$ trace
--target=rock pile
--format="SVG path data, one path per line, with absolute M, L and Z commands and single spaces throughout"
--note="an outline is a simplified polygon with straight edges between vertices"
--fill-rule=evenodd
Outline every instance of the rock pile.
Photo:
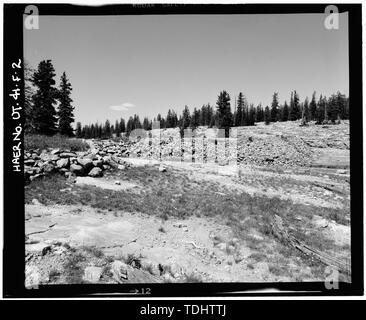
M 312 150 L 302 139 L 294 136 L 274 135 L 268 135 L 243 136 L 239 139 L 238 146 L 239 153 L 238 157 L 239 163 L 247 164 L 262 165 L 303 166 L 309 163 L 312 157 Z
M 179 128 L 156 130 L 152 130 L 144 137 L 135 137 L 134 139 L 117 141 L 109 140 L 92 141 L 92 149 L 86 152 L 70 152 L 70 150 L 53 149 L 43 150 L 29 150 L 25 153 L 24 168 L 26 180 L 31 180 L 52 172 L 60 172 L 67 175 L 99 177 L 103 175 L 103 171 L 112 168 L 124 169 L 130 165 L 122 159 L 128 157 L 139 157 L 147 159 L 193 162 L 215 162 L 221 164 L 233 163 L 235 160 L 239 164 L 275 166 L 304 166 L 311 162 L 313 153 L 311 144 L 299 136 L 274 132 L 266 133 L 259 130 L 255 133 L 245 130 L 240 131 L 237 141 L 226 138 L 217 137 L 217 130 L 200 127 L 195 134 L 195 139 L 190 139 L 192 133 L 186 131 L 184 139 L 180 137 Z
M 313 153 L 310 146 L 300 138 L 296 136 L 271 133 L 267 134 L 262 133 L 258 134 L 243 132 L 240 133 L 237 141 L 216 137 L 217 132 L 214 129 L 200 128 L 196 132 L 195 139 L 191 140 L 188 138 L 180 139 L 179 128 L 171 129 L 162 129 L 159 136 L 158 132 L 153 130 L 149 132 L 149 137 L 142 138 L 131 141 L 121 141 L 117 142 L 109 141 L 102 141 L 94 142 L 100 154 L 107 154 L 119 157 L 137 157 L 155 159 L 183 161 L 206 162 L 214 162 L 226 164 L 236 160 L 238 164 L 296 166 L 301 165 L 305 165 L 310 162 Z
M 103 171 L 112 168 L 124 169 L 129 165 L 120 158 L 114 155 L 97 150 L 84 152 L 72 152 L 69 150 L 58 149 L 50 149 L 46 150 L 32 149 L 26 151 L 24 157 L 24 173 L 26 181 L 30 181 L 48 174 L 58 172 L 63 174 L 68 177 L 73 175 L 80 176 L 100 177 L 103 175 Z

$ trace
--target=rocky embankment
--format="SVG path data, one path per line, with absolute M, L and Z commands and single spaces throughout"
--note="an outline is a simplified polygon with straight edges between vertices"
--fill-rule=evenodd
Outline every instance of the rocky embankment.
M 299 137 L 280 134 L 259 134 L 251 132 L 239 132 L 237 140 L 230 140 L 227 138 L 217 138 L 217 129 L 198 128 L 193 139 L 188 138 L 180 139 L 179 128 L 174 129 L 163 129 L 159 134 L 153 130 L 150 133 L 150 137 L 140 138 L 116 142 L 112 141 L 95 141 L 96 148 L 105 153 L 113 153 L 117 156 L 122 157 L 136 157 L 167 160 L 172 160 L 192 162 L 216 162 L 220 164 L 225 164 L 236 160 L 238 164 L 261 165 L 300 166 L 307 165 L 311 161 L 313 153 L 311 147 Z
M 24 168 L 25 181 L 31 181 L 47 174 L 58 172 L 68 177 L 72 175 L 79 176 L 101 177 L 104 171 L 113 168 L 123 169 L 129 165 L 120 158 L 111 153 L 95 150 L 91 150 L 84 152 L 74 152 L 57 148 L 55 149 L 49 149 L 40 151 L 39 149 L 25 151 Z
M 235 162 L 246 165 L 290 167 L 295 166 L 307 166 L 311 164 L 319 149 L 335 148 L 340 149 L 349 149 L 349 132 L 348 123 L 335 126 L 321 126 L 313 125 L 302 127 L 295 123 L 277 123 L 269 126 L 260 125 L 252 127 L 239 127 L 236 140 L 218 137 L 218 129 L 203 127 L 196 128 L 192 140 L 192 131 L 185 132 L 185 138 L 181 138 L 179 128 L 175 128 L 149 131 L 142 136 L 135 136 L 118 140 L 96 140 L 91 142 L 91 149 L 86 152 L 70 152 L 70 150 L 53 149 L 43 150 L 28 150 L 25 154 L 25 179 L 31 180 L 49 173 L 57 171 L 67 175 L 100 177 L 105 169 L 127 166 L 127 163 L 122 159 L 127 157 L 136 158 L 203 163 L 208 162 L 215 162 L 222 165 Z

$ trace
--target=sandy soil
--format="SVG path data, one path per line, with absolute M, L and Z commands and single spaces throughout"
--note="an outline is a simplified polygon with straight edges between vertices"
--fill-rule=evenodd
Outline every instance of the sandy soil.
M 66 242 L 76 246 L 95 246 L 102 249 L 106 255 L 117 257 L 122 254 L 126 255 L 130 253 L 143 256 L 143 261 L 158 265 L 169 265 L 177 275 L 195 272 L 200 274 L 208 281 L 216 282 L 225 281 L 275 281 L 275 277 L 270 275 L 267 264 L 263 263 L 258 264 L 255 269 L 249 269 L 247 265 L 250 255 L 254 252 L 243 244 L 238 242 L 236 248 L 231 252 L 227 250 L 227 243 L 233 239 L 231 229 L 214 219 L 192 217 L 184 220 L 171 220 L 165 221 L 142 214 L 118 213 L 117 217 L 106 212 L 80 206 L 57 206 L 27 205 L 26 210 L 27 217 L 26 232 L 29 236 L 26 248 L 28 252 L 34 252 L 43 247 L 44 243 L 57 242 Z M 219 243 L 215 242 L 215 237 L 220 239 Z M 258 237 L 258 241 L 265 240 Z M 287 280 L 284 276 L 282 281 Z

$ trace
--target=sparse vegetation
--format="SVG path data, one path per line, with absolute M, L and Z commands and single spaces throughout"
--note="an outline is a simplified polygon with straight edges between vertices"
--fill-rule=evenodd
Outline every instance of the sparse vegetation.
M 82 246 L 81 249 L 88 253 L 89 253 L 98 258 L 100 258 L 104 257 L 104 254 L 102 250 L 94 246 Z
M 125 257 L 123 257 L 123 261 L 124 260 L 126 264 L 130 265 L 135 268 L 140 269 L 142 267 L 141 260 L 143 257 L 140 255 L 129 254 Z
M 50 148 L 58 148 L 66 150 L 75 151 L 85 151 L 89 149 L 88 143 L 82 141 L 82 140 L 60 135 L 48 136 L 36 134 L 26 134 L 24 137 L 25 150 L 34 149 L 44 150 Z
M 59 270 L 53 269 L 49 272 L 49 281 L 52 283 L 56 282 L 59 278 L 61 274 Z
M 86 257 L 81 252 L 74 250 L 75 251 L 71 251 L 71 253 L 68 257 L 66 262 L 63 267 L 64 269 L 64 273 L 66 280 L 67 283 L 74 284 L 80 284 L 84 282 L 83 279 L 84 269 L 82 263 L 86 262 Z
M 198 274 L 194 273 L 188 273 L 190 274 L 185 274 L 184 279 L 182 282 L 189 283 L 199 283 L 204 281 L 202 279 Z
M 110 215 L 117 211 L 139 212 L 143 213 L 148 212 L 164 219 L 169 217 L 184 218 L 194 215 L 200 214 L 204 217 L 219 217 L 231 227 L 236 237 L 242 239 L 247 247 L 253 250 L 249 263 L 254 265 L 259 262 L 268 262 L 271 266 L 271 272 L 276 275 L 285 275 L 281 266 L 274 260 L 273 256 L 277 255 L 289 257 L 301 257 L 301 262 L 311 266 L 319 276 L 323 269 L 320 263 L 303 256 L 293 249 L 281 244 L 271 252 L 266 244 L 251 235 L 253 228 L 260 235 L 272 241 L 279 241 L 272 236 L 271 217 L 275 214 L 281 216 L 291 227 L 291 231 L 298 239 L 319 250 L 323 251 L 334 250 L 335 245 L 332 240 L 324 238 L 324 235 L 312 229 L 311 220 L 316 209 L 317 215 L 329 219 L 334 216 L 343 217 L 337 221 L 347 225 L 346 217 L 350 214 L 346 209 L 326 208 L 293 203 L 287 200 L 249 195 L 245 193 L 233 193 L 224 186 L 203 181 L 198 184 L 186 176 L 169 171 L 162 175 L 152 167 L 138 167 L 123 171 L 111 172 L 110 175 L 125 181 L 144 183 L 144 191 L 140 193 L 129 191 L 112 191 L 89 186 L 79 186 L 71 184 L 71 191 L 60 193 L 56 191 L 63 188 L 69 183 L 65 178 L 55 175 L 33 182 L 31 188 L 26 187 L 26 201 L 30 202 L 34 197 L 46 205 L 53 204 L 84 204 L 103 210 L 110 210 Z M 136 268 L 141 268 L 141 257 L 131 254 L 122 259 L 128 264 Z M 74 270 L 73 274 L 78 276 L 77 261 L 80 257 L 75 257 L 69 264 L 69 269 Z M 95 248 L 84 248 L 85 251 L 97 256 L 103 254 Z M 212 241 L 217 244 L 225 241 L 216 235 Z M 169 273 L 169 266 L 163 266 L 163 273 Z M 235 244 L 229 241 L 226 245 L 234 248 Z M 165 232 L 164 226 L 160 226 L 158 232 Z M 230 249 L 230 255 L 235 253 L 235 249 Z M 240 223 L 244 218 L 246 223 Z M 303 219 L 297 220 L 298 215 Z

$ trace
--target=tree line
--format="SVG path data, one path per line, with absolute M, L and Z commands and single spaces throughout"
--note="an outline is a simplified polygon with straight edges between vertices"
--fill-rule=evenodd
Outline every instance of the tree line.
M 279 104 L 278 92 L 273 93 L 271 105 L 264 107 L 260 104 L 256 106 L 248 102 L 244 94 L 240 92 L 233 102 L 228 92 L 224 90 L 219 93 L 215 107 L 208 103 L 192 110 L 186 105 L 179 116 L 173 109 L 169 109 L 166 116 L 159 114 L 152 119 L 145 117 L 141 120 L 137 113 L 126 121 L 122 118 L 113 124 L 108 119 L 104 124 L 96 123 L 82 126 L 81 122 L 77 122 L 75 131 L 72 126 L 74 120 L 73 107 L 71 98 L 72 86 L 65 73 L 62 74 L 58 87 L 56 87 L 55 70 L 50 60 L 43 60 L 38 65 L 37 70 L 32 70 L 27 64 L 25 68 L 25 127 L 26 133 L 34 133 L 50 135 L 58 133 L 64 135 L 82 138 L 109 138 L 113 136 L 119 137 L 139 128 L 151 130 L 153 121 L 160 121 L 160 128 L 180 128 L 181 133 L 188 128 L 194 129 L 201 126 L 224 128 L 228 134 L 229 127 L 242 126 L 251 126 L 258 122 L 263 122 L 267 124 L 280 121 L 293 121 L 301 119 L 301 124 L 305 125 L 310 121 L 315 121 L 316 124 L 337 123 L 342 119 L 349 119 L 349 98 L 339 92 L 328 97 L 321 95 L 317 101 L 316 92 L 314 92 L 310 101 L 307 96 L 303 102 L 296 91 L 291 91 L 289 103 Z
M 25 87 L 25 101 L 24 105 L 25 121 L 25 132 L 38 134 L 53 135 L 57 133 L 68 136 L 74 136 L 74 131 L 72 124 L 74 121 L 74 116 L 71 96 L 72 86 L 64 71 L 62 75 L 58 87 L 56 87 L 55 75 L 55 70 L 51 60 L 43 60 L 38 65 L 37 69 L 34 70 L 26 63 L 24 73 Z
M 113 124 L 108 120 L 103 124 L 97 123 L 82 126 L 80 122 L 77 123 L 76 130 L 76 136 L 83 138 L 109 138 L 113 136 L 119 137 L 124 135 L 128 135 L 132 130 L 140 128 L 147 130 L 151 130 L 153 121 L 160 121 L 160 128 L 174 128 L 179 127 L 182 133 L 184 129 L 190 128 L 194 129 L 200 126 L 224 128 L 228 134 L 229 127 L 242 126 L 251 126 L 258 122 L 264 122 L 268 124 L 275 122 L 293 121 L 300 120 L 302 125 L 306 125 L 310 121 L 315 121 L 316 124 L 336 124 L 342 119 L 349 119 L 349 98 L 339 92 L 333 94 L 328 98 L 322 95 L 316 100 L 316 92 L 314 92 L 310 101 L 307 96 L 301 103 L 299 95 L 296 91 L 291 92 L 289 103 L 285 102 L 280 105 L 277 92 L 273 93 L 271 105 L 264 107 L 260 104 L 256 106 L 251 103 L 249 104 L 244 94 L 240 92 L 234 104 L 234 112 L 231 108 L 231 99 L 229 94 L 225 90 L 219 93 L 215 108 L 208 103 L 201 106 L 201 108 L 193 108 L 192 112 L 187 105 L 179 116 L 174 110 L 169 109 L 165 117 L 159 114 L 152 120 L 145 116 L 142 121 L 138 115 L 130 116 L 127 122 L 122 118 Z

